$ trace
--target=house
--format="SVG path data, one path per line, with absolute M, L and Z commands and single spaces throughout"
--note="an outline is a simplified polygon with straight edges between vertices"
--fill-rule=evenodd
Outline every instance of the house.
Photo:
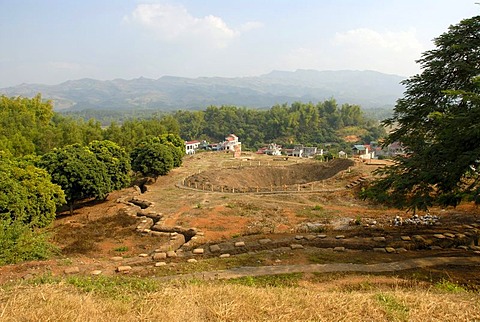
M 257 150 L 259 151 L 255 152 L 258 154 L 265 154 L 275 156 L 279 156 L 283 153 L 281 153 L 282 148 L 281 146 L 274 143 L 271 143 L 267 146 L 265 146 Z
M 194 141 L 185 141 L 185 144 L 186 154 L 189 155 L 195 154 L 196 150 L 198 149 L 201 142 L 196 140 L 192 140 Z
M 234 157 L 240 157 L 241 153 L 241 143 L 238 138 L 235 134 L 229 134 L 221 144 L 220 142 L 221 148 L 221 150 L 224 150 L 228 152 L 232 152 L 234 153 Z
M 338 157 L 341 159 L 346 159 L 348 157 L 346 152 L 342 151 L 338 152 Z
M 304 153 L 304 147 L 301 145 L 295 145 L 293 149 L 292 156 L 297 157 L 303 157 Z
M 352 150 L 354 157 L 359 157 L 359 158 L 364 160 L 373 159 L 375 156 L 375 152 L 371 149 L 370 145 L 354 145 L 352 149 Z

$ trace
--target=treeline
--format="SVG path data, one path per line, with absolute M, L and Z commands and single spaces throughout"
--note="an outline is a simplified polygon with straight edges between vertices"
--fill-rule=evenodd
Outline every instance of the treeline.
M 351 135 L 359 135 L 359 141 L 367 143 L 377 139 L 385 134 L 384 129 L 376 122 L 365 117 L 363 112 L 358 105 L 343 104 L 339 106 L 333 98 L 317 104 L 296 102 L 290 105 L 276 105 L 267 110 L 260 110 L 227 106 L 218 107 L 214 106 L 209 107 L 204 111 L 179 111 L 173 114 L 173 118 L 178 122 L 180 129 L 180 135 L 187 140 L 200 139 L 222 140 L 229 133 L 235 133 L 241 140 L 243 145 L 253 150 L 266 143 L 274 142 L 285 145 L 301 144 L 310 145 L 318 145 L 326 143 L 339 143 L 344 142 L 344 136 Z

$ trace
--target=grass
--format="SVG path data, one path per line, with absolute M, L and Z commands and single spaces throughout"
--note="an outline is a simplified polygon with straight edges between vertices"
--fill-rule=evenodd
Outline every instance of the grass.
M 401 303 L 399 299 L 394 296 L 396 295 L 390 294 L 381 293 L 374 296 L 384 310 L 389 321 L 409 321 L 409 308 L 403 303 Z
M 480 295 L 475 292 L 439 292 L 436 288 L 404 287 L 400 285 L 394 289 L 378 291 L 376 277 L 349 276 L 339 274 L 334 281 L 316 281 L 300 274 L 286 274 L 277 276 L 248 278 L 229 281 L 213 281 L 209 282 L 196 280 L 184 282 L 176 281 L 169 282 L 128 276 L 69 277 L 59 278 L 45 276 L 37 283 L 19 282 L 15 285 L 0 286 L 0 321 L 14 321 L 155 321 L 274 321 L 472 321 L 480 319 Z M 344 291 L 331 287 L 340 283 L 352 287 L 359 282 L 368 285 L 361 292 Z
M 129 250 L 128 246 L 122 246 L 112 249 L 116 252 L 125 252 Z
M 262 276 L 255 276 L 257 277 L 250 276 L 228 280 L 227 283 L 243 285 L 253 287 L 297 287 L 299 282 L 302 278 L 303 274 L 299 273 L 291 273 L 289 274 L 285 274 Z

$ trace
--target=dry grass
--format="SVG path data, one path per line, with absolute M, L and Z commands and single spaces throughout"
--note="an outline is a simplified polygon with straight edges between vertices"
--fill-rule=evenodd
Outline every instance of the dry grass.
M 330 290 L 319 288 L 316 282 L 306 282 L 294 287 L 254 287 L 224 282 L 199 283 L 173 282 L 158 284 L 157 288 L 139 289 L 128 287 L 117 289 L 112 293 L 97 291 L 87 292 L 64 282 L 38 285 L 18 285 L 0 288 L 0 321 L 175 321 L 380 321 L 471 321 L 480 319 L 479 294 L 470 292 L 449 293 L 435 288 L 414 287 L 390 289 L 372 287 L 361 291 Z M 358 276 L 350 282 L 358 283 Z

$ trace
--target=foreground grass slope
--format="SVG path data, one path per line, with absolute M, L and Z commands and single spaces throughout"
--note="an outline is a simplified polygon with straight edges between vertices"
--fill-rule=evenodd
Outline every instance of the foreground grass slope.
M 156 280 L 125 277 L 75 277 L 63 279 L 43 278 L 27 284 L 4 285 L 0 290 L 0 320 L 5 321 L 261 321 L 460 321 L 480 320 L 480 295 L 476 292 L 469 291 L 450 283 L 427 284 L 390 277 L 366 276 L 345 276 L 331 280 L 322 276 L 305 276 L 297 274 L 272 277 L 248 278 L 229 281 L 204 282 L 200 281 L 178 282 L 160 282 Z

